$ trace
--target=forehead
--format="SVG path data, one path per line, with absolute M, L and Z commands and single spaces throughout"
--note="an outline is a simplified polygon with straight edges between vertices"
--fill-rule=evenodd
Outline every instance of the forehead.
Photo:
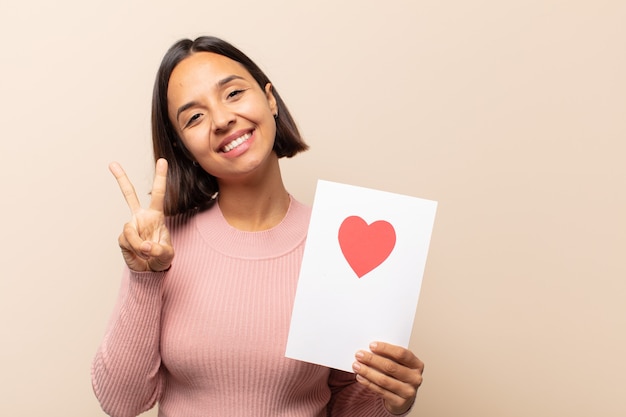
M 197 52 L 184 59 L 178 63 L 172 72 L 168 85 L 168 96 L 172 89 L 187 88 L 195 88 L 201 86 L 214 87 L 222 80 L 228 76 L 235 75 L 245 78 L 246 80 L 253 81 L 252 77 L 242 64 L 222 55 L 209 52 Z

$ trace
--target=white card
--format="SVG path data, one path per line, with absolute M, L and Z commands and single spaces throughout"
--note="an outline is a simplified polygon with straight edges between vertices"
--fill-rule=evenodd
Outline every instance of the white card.
M 381 341 L 408 347 L 419 296 L 437 205 L 435 201 L 320 180 L 317 186 L 292 316 L 285 356 L 350 372 L 355 352 L 367 348 L 372 341 Z

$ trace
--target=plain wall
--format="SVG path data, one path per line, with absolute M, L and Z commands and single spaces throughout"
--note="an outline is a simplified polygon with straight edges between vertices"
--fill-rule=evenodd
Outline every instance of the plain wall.
M 0 280 L 0 416 L 103 416 L 90 388 L 89 367 L 116 297 L 122 264 L 116 240 L 129 212 L 106 165 L 115 159 L 124 165 L 142 196 L 148 193 L 153 169 L 149 133 L 149 108 L 154 75 L 164 51 L 177 39 L 213 33 L 238 45 L 264 68 L 289 105 L 312 149 L 282 164 L 288 188 L 299 200 L 311 204 L 316 180 L 320 178 L 436 200 L 440 203 L 410 347 L 426 362 L 425 380 L 412 416 L 443 417 L 626 416 L 626 254 L 626 2 L 621 0 L 569 1 L 545 0 L 347 1 L 153 1 L 3 0 L 0 4 L 0 176 L 2 195 L 2 276 Z

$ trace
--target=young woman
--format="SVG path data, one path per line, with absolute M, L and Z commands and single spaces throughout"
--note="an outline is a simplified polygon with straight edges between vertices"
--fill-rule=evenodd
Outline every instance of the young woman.
M 284 358 L 290 318 L 311 209 L 296 201 L 284 187 L 278 161 L 307 149 L 285 104 L 268 78 L 246 55 L 228 43 L 212 36 L 181 41 L 172 46 L 161 63 L 154 89 L 152 122 L 156 170 L 149 208 L 142 208 L 129 179 L 118 164 L 110 165 L 133 215 L 131 221 L 124 226 L 119 242 L 126 265 L 120 293 L 108 330 L 93 362 L 92 379 L 94 390 L 104 410 L 113 417 L 133 417 L 159 403 L 159 417 L 254 416 L 347 416 L 362 417 L 406 414 L 412 405 L 422 380 L 423 363 L 409 350 L 381 342 L 372 343 L 368 350 L 355 352 L 354 374 Z

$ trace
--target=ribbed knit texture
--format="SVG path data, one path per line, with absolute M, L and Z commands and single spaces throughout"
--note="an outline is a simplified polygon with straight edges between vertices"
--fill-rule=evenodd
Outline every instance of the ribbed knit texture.
M 119 297 L 108 330 L 93 362 L 92 377 L 94 391 L 106 413 L 114 417 L 134 417 L 159 403 L 159 417 L 264 416 L 316 417 L 329 416 L 361 417 L 390 416 L 379 398 L 355 382 L 354 375 L 284 357 L 289 324 L 310 214 L 309 208 L 292 199 L 288 213 L 280 224 L 269 230 L 258 232 L 244 232 L 233 228 L 225 220 L 217 204 L 208 210 L 193 215 L 179 216 L 168 220 L 176 255 L 170 271 L 163 273 L 135 273 L 125 269 Z

